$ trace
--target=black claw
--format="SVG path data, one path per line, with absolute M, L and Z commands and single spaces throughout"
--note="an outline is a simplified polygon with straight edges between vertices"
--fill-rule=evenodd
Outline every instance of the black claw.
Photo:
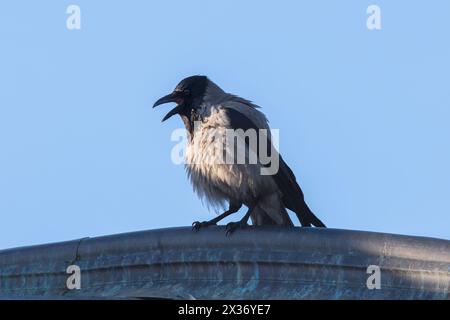
M 193 231 L 198 231 L 200 228 L 200 224 L 202 224 L 198 221 L 196 221 L 192 223 L 192 227 Z
M 193 231 L 197 232 L 198 231 L 202 228 L 209 227 L 207 226 L 215 225 L 215 223 L 211 223 L 210 221 L 204 221 L 202 222 L 196 221 L 192 223 L 193 229 Z
M 226 225 L 226 236 L 229 236 L 238 229 L 247 227 L 248 226 L 247 223 L 243 222 L 239 221 L 241 222 L 231 222 Z

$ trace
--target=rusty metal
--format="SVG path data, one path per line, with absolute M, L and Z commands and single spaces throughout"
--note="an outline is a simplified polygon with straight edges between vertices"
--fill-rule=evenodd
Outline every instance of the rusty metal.
M 238 231 L 230 237 L 226 237 L 224 227 L 212 227 L 195 233 L 189 228 L 177 228 L 153 230 L 12 249 L 0 251 L 0 298 L 125 298 L 216 299 L 448 299 L 450 278 L 450 241 L 430 238 L 334 229 L 296 228 L 289 229 L 252 227 Z M 81 270 L 81 289 L 69 290 L 66 285 L 68 265 L 78 265 Z M 368 289 L 366 282 L 369 276 L 367 269 L 369 265 L 380 266 L 381 289 Z

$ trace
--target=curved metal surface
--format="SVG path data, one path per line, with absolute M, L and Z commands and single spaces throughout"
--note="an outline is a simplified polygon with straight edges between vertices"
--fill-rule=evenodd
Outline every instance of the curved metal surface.
M 297 228 L 292 229 L 251 227 L 245 230 L 239 230 L 230 237 L 225 237 L 224 227 L 212 227 L 195 233 L 189 228 L 176 228 L 145 231 L 6 250 L 0 251 L 0 297 L 65 297 L 132 298 L 145 297 L 215 299 L 448 299 L 450 278 L 450 241 L 437 239 L 368 232 L 331 229 Z M 73 263 L 81 268 L 81 290 L 66 289 L 66 268 Z M 368 276 L 367 269 L 369 265 L 380 266 L 381 289 L 368 289 L 366 283 Z

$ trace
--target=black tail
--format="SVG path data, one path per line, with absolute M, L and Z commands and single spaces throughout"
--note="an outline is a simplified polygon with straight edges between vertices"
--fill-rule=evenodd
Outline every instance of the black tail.
M 295 206 L 298 207 L 292 210 L 296 213 L 296 214 L 302 226 L 307 227 L 315 226 L 316 227 L 326 228 L 325 224 L 317 217 L 314 214 L 303 200 L 303 204 L 300 206 Z
M 302 226 L 309 227 L 313 226 L 326 228 L 325 224 L 316 217 L 304 201 L 304 196 L 302 191 L 296 180 L 295 176 L 291 170 L 280 156 L 279 158 L 280 162 L 279 170 L 273 177 L 279 189 L 283 195 L 283 203 L 287 209 L 295 212 Z
M 307 215 L 310 222 L 313 226 L 318 227 L 326 228 L 326 225 L 316 216 L 314 214 L 307 205 L 305 202 L 305 206 L 306 208 L 308 213 Z

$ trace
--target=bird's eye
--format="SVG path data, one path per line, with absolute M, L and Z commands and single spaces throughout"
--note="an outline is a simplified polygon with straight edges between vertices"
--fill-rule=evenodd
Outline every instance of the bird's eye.
M 189 96 L 191 92 L 190 91 L 189 89 L 185 89 L 184 91 L 183 89 L 183 93 L 185 96 Z

